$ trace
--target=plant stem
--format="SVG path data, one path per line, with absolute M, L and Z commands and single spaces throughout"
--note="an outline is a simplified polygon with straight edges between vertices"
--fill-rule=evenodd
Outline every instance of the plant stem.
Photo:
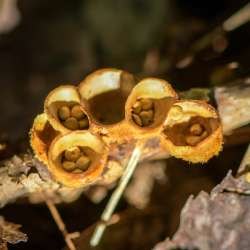
M 91 246 L 94 247 L 98 245 L 107 226 L 107 223 L 110 219 L 122 195 L 131 177 L 132 176 L 137 165 L 141 155 L 141 148 L 138 144 L 133 151 L 125 171 L 123 176 L 121 178 L 119 183 L 117 187 L 113 193 L 108 203 L 101 216 L 101 222 L 96 228 L 91 238 L 90 243 Z

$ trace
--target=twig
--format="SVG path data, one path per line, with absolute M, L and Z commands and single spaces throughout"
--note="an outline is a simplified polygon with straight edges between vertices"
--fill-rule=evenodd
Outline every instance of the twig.
M 186 53 L 185 56 L 181 58 L 177 64 L 184 61 L 189 59 L 189 60 L 193 61 L 193 57 L 200 51 L 204 49 L 208 46 L 213 43 L 214 39 L 221 36 L 224 36 L 225 33 L 228 33 L 233 31 L 247 23 L 250 19 L 250 3 L 249 3 L 244 6 L 235 12 L 229 17 L 224 21 L 218 25 L 211 31 L 207 33 L 196 41 L 193 42 L 192 45 L 189 50 L 188 56 L 188 58 Z M 192 55 L 191 57 L 189 56 Z
M 122 195 L 139 161 L 141 154 L 141 149 L 140 145 L 137 145 L 132 153 L 131 157 L 129 161 L 126 169 L 119 183 L 119 184 L 113 193 L 107 205 L 102 214 L 101 218 L 102 222 L 97 226 L 91 238 L 90 243 L 91 246 L 94 247 L 98 245 L 107 226 L 107 223 L 110 219 Z
M 52 201 L 43 193 L 44 197 L 44 199 L 48 208 L 49 209 L 51 214 L 59 229 L 63 235 L 66 243 L 69 249 L 72 250 L 76 250 L 76 248 L 72 240 L 72 239 L 76 238 L 80 236 L 80 234 L 79 232 L 69 233 L 68 232 L 66 228 L 65 224 L 62 219 L 56 207 Z
M 246 23 L 250 20 L 250 3 L 248 3 L 242 8 L 236 12 L 226 20 L 223 23 L 223 29 L 228 32 L 238 28 Z
M 21 17 L 20 12 L 17 5 L 18 4 L 17 0 L 4 0 L 0 1 L 0 33 L 6 33 L 10 31 L 18 25 L 20 21 Z
M 249 144 L 247 149 L 244 155 L 238 170 L 237 177 L 239 177 L 246 174 L 246 179 L 249 180 L 250 180 L 250 173 L 249 175 L 250 169 L 249 170 L 250 162 L 250 144 Z
M 242 84 L 238 85 L 231 86 L 227 86 L 216 87 L 214 91 L 214 95 L 216 102 L 218 106 L 218 110 L 220 115 L 223 128 L 223 133 L 227 135 L 232 134 L 233 130 L 245 126 L 249 124 L 250 118 L 250 90 L 249 77 L 242 79 Z

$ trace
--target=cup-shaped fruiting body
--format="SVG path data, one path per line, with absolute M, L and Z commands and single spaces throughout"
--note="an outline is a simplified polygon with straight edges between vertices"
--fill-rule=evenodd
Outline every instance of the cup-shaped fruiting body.
M 163 80 L 155 78 L 146 78 L 138 83 L 133 89 L 127 100 L 125 108 L 125 112 L 126 120 L 133 129 L 135 134 L 145 136 L 150 136 L 160 132 L 162 128 L 168 112 L 173 103 L 177 100 L 178 96 L 169 83 Z
M 84 101 L 81 101 L 79 94 L 75 86 L 63 85 L 51 91 L 47 97 L 45 101 L 45 112 L 51 125 L 57 130 L 61 132 L 68 132 L 78 130 L 85 130 L 89 128 L 89 118 Z
M 83 187 L 87 185 L 91 184 L 97 181 L 100 177 L 103 171 L 107 158 L 107 152 L 106 148 L 104 144 L 100 138 L 86 131 L 75 131 L 63 135 L 59 135 L 51 144 L 48 156 L 48 168 L 51 172 L 57 181 L 67 186 L 72 187 Z
M 54 139 L 59 133 L 51 126 L 45 113 L 44 113 L 37 116 L 34 121 L 32 128 L 30 132 L 30 142 L 31 146 L 34 151 L 37 158 L 41 161 L 46 164 L 48 164 L 48 154 L 49 148 L 51 144 Z
M 201 162 L 206 162 L 213 156 L 218 154 L 222 147 L 223 140 L 222 137 L 222 131 L 219 119 L 217 113 L 212 106 L 202 101 L 183 100 L 175 103 L 174 104 L 169 111 L 167 117 L 162 134 L 163 136 L 162 143 L 170 153 L 172 156 L 186 160 L 194 163 Z
M 95 123 L 101 125 L 101 126 L 117 124 L 123 120 L 125 116 L 125 111 L 124 109 L 126 100 L 135 84 L 135 80 L 133 76 L 127 72 L 121 70 L 113 69 L 103 69 L 95 72 L 86 77 L 79 85 L 79 92 L 82 98 L 88 102 L 89 107 L 91 115 Z

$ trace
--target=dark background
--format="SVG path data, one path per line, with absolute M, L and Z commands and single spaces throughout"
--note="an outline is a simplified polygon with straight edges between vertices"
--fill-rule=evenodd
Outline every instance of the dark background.
M 114 67 L 123 69 L 135 74 L 138 78 L 146 76 L 156 76 L 169 80 L 177 90 L 186 90 L 192 87 L 211 87 L 217 84 L 224 84 L 240 77 L 248 75 L 250 50 L 250 22 L 235 30 L 212 39 L 209 44 L 197 52 L 196 42 L 218 26 L 233 13 L 247 3 L 247 1 L 223 0 L 219 1 L 197 0 L 153 0 L 76 0 L 72 1 L 66 0 L 18 0 L 18 7 L 21 17 L 20 22 L 10 31 L 0 33 L 0 142 L 7 143 L 7 149 L 0 155 L 2 160 L 15 154 L 27 152 L 28 147 L 28 132 L 35 116 L 43 111 L 43 101 L 49 91 L 60 84 L 77 84 L 90 72 L 103 67 Z M 165 185 L 156 185 L 153 190 L 152 201 L 147 209 L 140 211 L 141 239 L 128 243 L 125 238 L 119 249 L 149 249 L 167 236 L 172 235 L 178 226 L 179 212 L 189 194 L 196 194 L 201 190 L 209 191 L 220 181 L 229 169 L 236 170 L 244 153 L 245 145 L 225 147 L 221 154 L 206 165 L 194 166 L 175 159 L 166 160 L 169 182 Z M 29 242 L 10 247 L 10 249 L 62 249 L 64 242 L 45 205 L 31 205 L 21 202 L 2 208 L 1 213 L 9 220 L 23 225 L 23 231 L 29 235 Z M 60 205 L 59 209 L 70 231 L 85 229 L 97 220 L 107 200 L 98 205 L 93 204 L 84 196 L 72 204 Z M 159 215 L 151 214 L 153 221 L 144 219 L 151 207 L 157 207 Z M 150 226 L 155 236 L 148 239 L 142 235 Z M 122 212 L 133 209 L 124 200 L 119 208 Z M 235 61 L 239 65 L 237 69 L 229 70 L 226 65 Z M 192 63 L 183 68 L 183 59 L 192 56 Z M 154 225 L 158 229 L 154 231 Z M 130 230 L 129 225 L 125 225 Z

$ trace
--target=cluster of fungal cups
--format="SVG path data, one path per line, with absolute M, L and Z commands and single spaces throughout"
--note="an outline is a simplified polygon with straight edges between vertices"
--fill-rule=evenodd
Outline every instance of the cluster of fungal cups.
M 139 141 L 143 142 L 142 154 L 152 150 L 156 159 L 158 153 L 166 152 L 176 157 L 192 162 L 205 162 L 220 152 L 222 145 L 222 131 L 218 115 L 215 109 L 204 101 L 188 100 L 179 100 L 178 96 L 170 84 L 163 80 L 155 78 L 147 78 L 137 82 L 133 75 L 121 70 L 113 69 L 103 69 L 95 72 L 86 77 L 78 86 L 63 85 L 51 91 L 44 102 L 44 112 L 36 117 L 31 132 L 31 145 L 38 159 L 44 163 L 57 181 L 66 186 L 73 187 L 83 187 L 104 180 L 114 180 L 120 177 L 125 167 L 121 158 L 129 158 L 130 152 L 123 151 L 126 146 L 134 145 Z M 114 156 L 114 152 L 118 152 L 121 148 L 122 157 Z

